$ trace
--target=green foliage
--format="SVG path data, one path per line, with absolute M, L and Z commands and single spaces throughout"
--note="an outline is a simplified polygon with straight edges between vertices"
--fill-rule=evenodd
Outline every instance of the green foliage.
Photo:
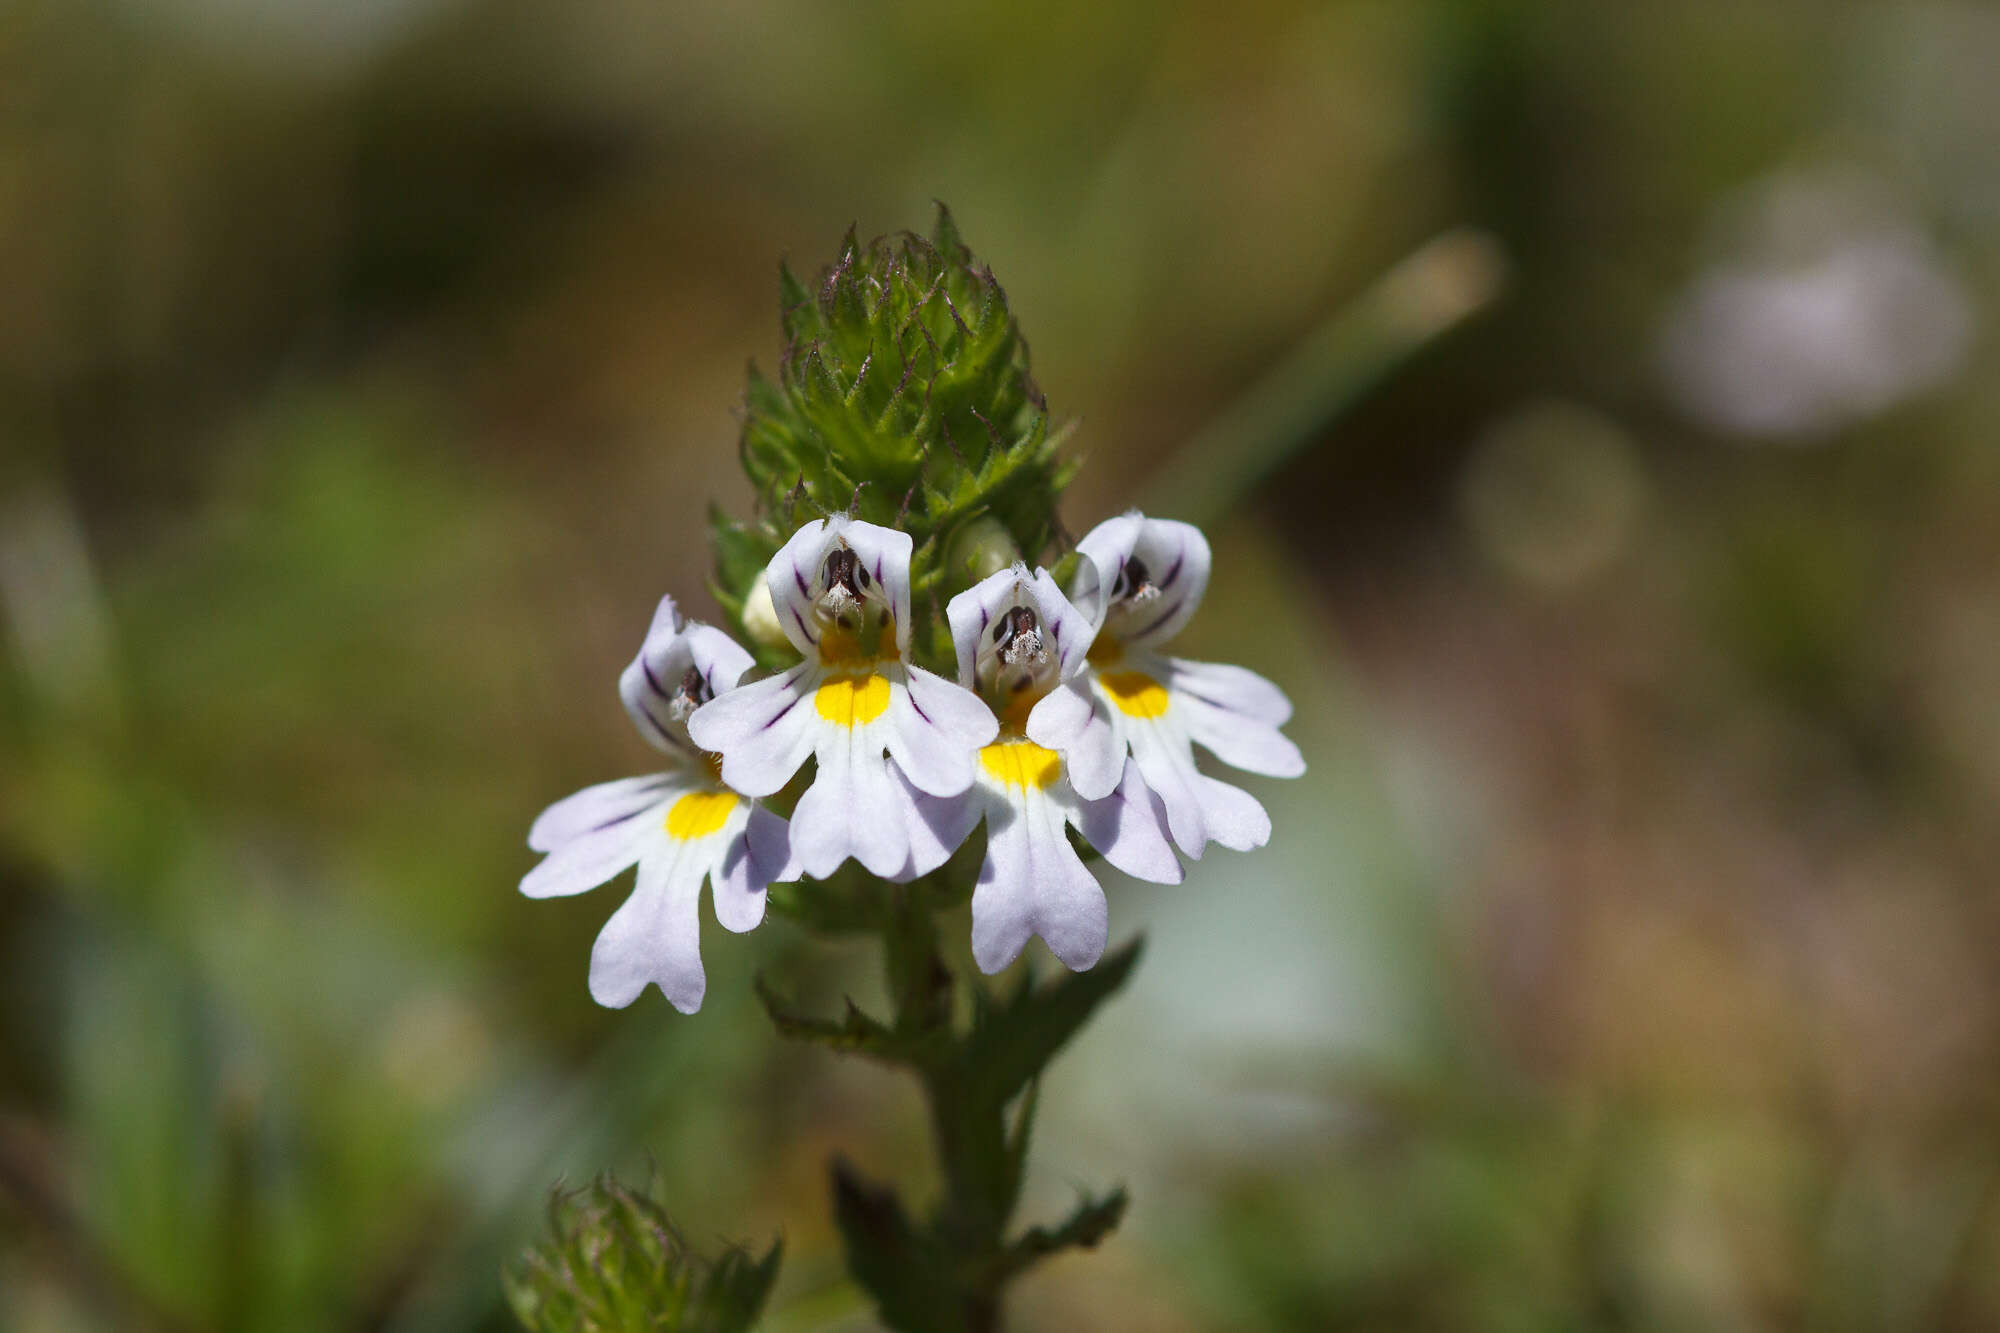
M 942 204 L 929 239 L 907 232 L 861 244 L 850 229 L 835 260 L 810 287 L 781 265 L 780 298 L 785 347 L 776 380 L 750 369 L 740 458 L 758 493 L 758 513 L 746 523 L 711 514 L 717 561 L 716 593 L 740 624 L 745 594 L 770 557 L 800 524 L 842 511 L 911 533 L 915 547 L 912 583 L 919 655 L 935 663 L 949 655 L 938 607 L 970 579 L 977 559 L 946 559 L 957 537 L 984 517 L 998 526 L 993 536 L 1031 560 L 1047 549 L 1056 534 L 1055 499 L 1072 470 L 1056 458 L 1059 439 L 1029 368 L 1029 351 L 998 282 L 966 246 Z
M 1057 536 L 1056 499 L 1067 477 L 1020 331 L 990 270 L 976 263 L 942 204 L 929 239 L 905 233 L 861 245 L 850 230 L 837 257 L 810 288 L 781 266 L 781 315 L 786 344 L 776 380 L 751 370 L 740 453 L 758 497 L 756 517 L 742 523 L 712 509 L 717 596 L 753 642 L 746 604 L 771 557 L 801 524 L 836 511 L 910 533 L 914 655 L 924 664 L 948 670 L 953 652 L 941 611 L 945 598 L 1017 559 L 1039 557 Z M 930 1219 L 914 1220 L 892 1189 L 870 1184 L 843 1161 L 833 1171 L 835 1211 L 851 1270 L 892 1328 L 942 1332 L 995 1328 L 1005 1281 L 1047 1253 L 1097 1243 L 1123 1214 L 1124 1194 L 1087 1201 L 1060 1227 L 1032 1229 L 1010 1245 L 1004 1234 L 1021 1190 L 1039 1074 L 1095 1009 L 1124 983 L 1137 956 L 1136 944 L 1089 971 L 1037 988 L 1032 975 L 1004 1001 L 973 988 L 970 1025 L 959 1031 L 954 977 L 939 955 L 933 917 L 968 896 L 977 862 L 976 839 L 940 870 L 909 886 L 886 887 L 852 866 L 824 883 L 773 887 L 772 907 L 814 931 L 880 933 L 894 1017 L 885 1023 L 849 1001 L 836 1021 L 800 1016 L 760 978 L 759 997 L 781 1035 L 910 1069 L 925 1083 L 944 1177 L 944 1195 Z M 778 666 L 786 651 L 766 637 L 766 666 Z
M 952 1255 L 912 1222 L 893 1189 L 865 1181 L 841 1158 L 832 1167 L 834 1210 L 852 1275 L 874 1298 L 883 1323 L 907 1333 L 956 1333 L 967 1326 L 966 1296 L 952 1278 Z
M 742 1333 L 755 1325 L 777 1275 L 783 1243 L 776 1240 L 760 1260 L 741 1248 L 730 1248 L 712 1260 L 693 1254 L 658 1202 L 624 1187 L 606 1174 L 583 1190 L 553 1194 L 549 1207 L 550 1237 L 527 1251 L 518 1265 L 503 1275 L 508 1298 L 518 1318 L 533 1333 Z
M 1094 968 L 1038 986 L 1031 973 L 1008 998 L 996 1000 L 976 991 L 972 1021 L 962 1033 L 951 1023 L 951 976 L 936 953 L 928 902 L 913 888 L 885 930 L 891 988 L 897 999 L 896 1019 L 884 1024 L 849 1001 L 840 1021 L 815 1021 L 794 1015 L 760 985 L 767 1008 L 783 1035 L 910 1068 L 925 1083 L 946 1187 L 931 1219 L 913 1220 L 893 1189 L 865 1181 L 851 1165 L 837 1161 L 832 1172 L 835 1209 L 851 1272 L 874 1299 L 885 1324 L 912 1333 L 950 1333 L 994 1327 L 1003 1285 L 1035 1262 L 1065 1249 L 1094 1247 L 1117 1225 L 1128 1201 L 1122 1190 L 1084 1201 L 1058 1227 L 1032 1227 L 1010 1242 L 1004 1235 L 1021 1190 L 1041 1073 L 1101 1004 L 1123 987 L 1141 953 L 1139 941 L 1107 957 Z
M 1089 971 L 1065 974 L 1047 986 L 1036 987 L 1032 972 L 1008 1000 L 996 1002 L 982 994 L 964 1050 L 965 1071 L 983 1100 L 999 1105 L 1009 1101 L 1039 1074 L 1101 1004 L 1122 988 L 1138 961 L 1143 941 L 1137 940 L 1105 957 Z
M 1055 1228 L 1032 1227 L 1009 1247 L 1007 1261 L 1009 1273 L 1018 1272 L 1040 1259 L 1070 1248 L 1092 1249 L 1113 1231 L 1121 1220 L 1128 1203 L 1127 1193 L 1121 1188 L 1101 1197 L 1084 1196 L 1068 1219 Z

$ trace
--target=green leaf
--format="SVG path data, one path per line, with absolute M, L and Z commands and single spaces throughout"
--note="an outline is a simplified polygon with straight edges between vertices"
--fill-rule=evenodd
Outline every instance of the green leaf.
M 883 1324 L 902 1333 L 962 1333 L 966 1328 L 962 1294 L 952 1281 L 953 1259 L 913 1225 L 893 1189 L 865 1181 L 844 1158 L 835 1158 L 832 1168 L 835 1219 L 842 1238 L 849 1272 L 874 1299 Z
M 1000 1179 L 1000 1197 L 1006 1213 L 1010 1214 L 1018 1199 L 1025 1176 L 1027 1155 L 1032 1139 L 1033 1125 L 1038 1107 L 1040 1080 L 1035 1079 L 1030 1081 L 1015 1118 L 1012 1131 L 1003 1143 Z
M 1068 1219 L 1054 1229 L 1039 1226 L 1031 1228 L 1009 1246 L 1002 1262 L 1004 1272 L 1012 1277 L 1042 1259 L 1069 1248 L 1093 1249 L 1119 1224 L 1129 1201 L 1126 1192 L 1121 1188 L 1101 1198 L 1084 1197 Z
M 1064 1044 L 1080 1029 L 1097 1007 L 1117 991 L 1128 978 L 1141 952 L 1143 940 L 1136 940 L 1086 971 L 1067 974 L 1056 982 L 1037 988 L 1030 976 L 1008 1001 L 986 1004 L 976 1015 L 974 1025 L 966 1040 L 964 1059 L 967 1076 L 980 1099 L 1001 1106 L 1041 1073 Z
M 838 1022 L 808 1018 L 793 1012 L 761 975 L 754 984 L 767 1013 L 782 1036 L 899 1065 L 919 1065 L 934 1057 L 948 1034 L 904 1034 L 866 1015 L 851 999 L 846 1000 L 844 1017 Z
M 791 918 L 813 931 L 831 934 L 847 934 L 879 931 L 884 919 L 883 885 L 852 861 L 826 879 L 787 881 L 770 885 L 768 902 L 772 911 Z

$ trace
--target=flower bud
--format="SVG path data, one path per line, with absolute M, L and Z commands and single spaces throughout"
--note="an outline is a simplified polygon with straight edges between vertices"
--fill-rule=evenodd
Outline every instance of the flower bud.
M 1002 287 L 966 245 L 942 205 L 929 237 L 905 232 L 862 243 L 851 230 L 831 263 L 812 282 L 780 267 L 780 308 L 785 350 L 773 375 L 751 369 L 744 399 L 739 457 L 756 496 L 755 516 L 739 520 L 712 510 L 717 595 L 774 666 L 781 650 L 751 580 L 803 524 L 836 516 L 902 532 L 912 540 L 908 583 L 914 622 L 906 627 L 919 665 L 948 667 L 952 648 L 938 610 L 951 594 L 1016 561 L 1036 559 L 1055 540 L 1057 497 L 1075 469 L 1057 454 L 1062 438 L 1030 373 L 1028 350 Z
M 1011 566 L 1022 559 L 1022 553 L 1011 532 L 995 518 L 989 514 L 980 516 L 959 528 L 947 548 L 946 569 L 947 581 L 955 586 L 971 586 Z
M 777 1275 L 782 1246 L 776 1242 L 760 1260 L 738 1246 L 711 1257 L 694 1253 L 657 1201 L 604 1175 L 583 1190 L 556 1193 L 549 1207 L 551 1233 L 502 1275 L 507 1297 L 518 1319 L 532 1333 L 574 1333 L 578 1330 L 642 1327 L 666 1333 L 746 1333 L 757 1321 Z
M 743 631 L 757 646 L 769 648 L 785 648 L 790 646 L 777 617 L 774 602 L 764 575 L 760 572 L 752 580 L 744 595 L 741 616 Z

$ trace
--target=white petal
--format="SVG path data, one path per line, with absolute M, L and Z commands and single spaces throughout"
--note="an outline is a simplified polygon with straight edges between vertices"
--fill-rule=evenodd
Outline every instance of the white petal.
M 1078 795 L 1086 799 L 1101 799 L 1115 790 L 1123 771 L 1126 749 L 1125 742 L 1111 721 L 1108 706 L 1096 697 L 1087 674 L 1053 691 L 1036 704 L 1028 718 L 1025 730 L 1030 740 L 1062 754 L 1070 783 Z
M 684 676 L 691 668 L 701 676 L 711 696 L 733 688 L 752 664 L 752 658 L 724 632 L 703 624 L 683 624 L 671 597 L 662 597 L 638 654 L 620 677 L 620 695 L 629 715 L 646 740 L 665 751 L 686 754 L 685 726 L 672 717 L 672 703 Z
M 1268 814 L 1256 799 L 1241 789 L 1198 773 L 1196 787 L 1202 807 L 1204 822 L 1209 839 L 1231 850 L 1245 851 L 1263 846 L 1268 842 L 1272 828 Z
M 889 878 L 904 883 L 943 865 L 971 833 L 982 813 L 982 796 L 976 785 L 951 798 L 932 796 L 915 788 L 892 760 L 891 769 L 909 833 L 909 856 L 903 869 Z
M 1205 780 L 1196 768 L 1188 743 L 1151 721 L 1137 721 L 1125 727 L 1131 746 L 1132 758 L 1147 786 L 1161 799 L 1173 840 L 1184 854 L 1198 859 L 1211 835 L 1207 828 L 1199 784 Z
M 989 708 L 975 695 L 926 670 L 911 665 L 904 681 L 893 685 L 887 734 L 888 750 L 915 787 L 934 795 L 949 796 L 965 791 L 974 778 L 977 750 L 996 738 L 999 724 Z
M 796 805 L 790 824 L 792 848 L 804 873 L 814 878 L 828 878 L 850 855 L 878 876 L 890 877 L 903 870 L 910 853 L 908 825 L 883 756 L 878 731 L 873 727 L 847 728 L 828 726 L 819 729 L 818 770 L 813 783 Z
M 1095 624 L 1066 598 L 1046 569 L 1038 567 L 1035 572 L 1033 586 L 1050 643 L 1058 658 L 1058 680 L 1069 680 L 1084 668 L 1088 651 L 1096 632 Z
M 1098 523 L 1077 545 L 1079 561 L 1068 591 L 1073 604 L 1095 625 L 1102 626 L 1115 575 L 1129 555 L 1144 519 L 1135 510 Z
M 1157 883 L 1180 884 L 1185 873 L 1168 839 L 1164 809 L 1156 795 L 1143 782 L 1136 764 L 1128 759 L 1121 783 L 1111 796 L 1098 801 L 1078 801 L 1073 820 L 1085 838 L 1109 863 L 1130 875 Z
M 895 619 L 898 657 L 908 660 L 912 632 L 910 580 L 910 564 L 913 547 L 912 539 L 907 533 L 857 520 L 835 519 L 836 531 L 861 560 L 887 600 Z
M 815 612 L 815 586 L 829 551 L 839 542 L 856 552 L 895 618 L 898 654 L 907 659 L 911 632 L 909 566 L 913 543 L 908 534 L 838 515 L 810 523 L 799 529 L 767 566 L 766 579 L 782 629 L 802 654 L 816 661 L 819 630 Z
M 782 675 L 746 685 L 715 697 L 695 711 L 688 724 L 690 736 L 700 749 L 723 755 L 722 780 L 737 791 L 750 796 L 768 796 L 784 786 L 812 751 L 815 724 L 809 697 L 817 680 L 817 667 L 801 664 Z
M 659 829 L 658 821 L 664 817 L 664 804 L 656 804 L 605 827 L 569 839 L 547 855 L 520 883 L 520 892 L 531 898 L 567 896 L 587 891 L 618 875 L 638 859 L 642 848 Z
M 749 804 L 740 820 L 733 811 L 730 819 L 740 825 L 726 834 L 713 835 L 723 844 L 710 872 L 711 896 L 716 916 L 725 929 L 740 933 L 755 928 L 764 918 L 771 869 L 782 869 L 789 860 L 789 835 L 786 821 L 758 804 Z
M 1210 576 L 1211 556 L 1205 536 L 1191 524 L 1128 513 L 1099 525 L 1077 545 L 1082 557 L 1073 594 L 1077 604 L 1101 631 L 1129 644 L 1155 645 L 1173 638 L 1198 608 Z M 1118 604 L 1115 589 L 1122 569 L 1135 557 L 1142 563 L 1157 594 L 1142 602 Z
M 946 615 L 953 637 L 959 684 L 969 689 L 977 688 L 976 661 L 981 644 L 988 630 L 1008 608 L 1018 603 L 1026 580 L 1025 566 L 1017 561 L 1011 568 L 999 571 L 953 597 L 946 606 Z
M 1055 807 L 1039 795 L 1017 787 L 1006 789 L 1018 797 L 1017 801 L 989 803 L 987 857 L 972 899 L 972 947 L 976 963 L 986 973 L 998 972 L 1016 959 L 1032 934 L 1040 934 L 1059 959 L 1076 971 L 1088 968 L 1101 957 L 1108 934 L 1108 911 L 1103 892 L 1068 842 Z
M 1210 750 L 1218 758 L 1236 768 L 1272 777 L 1291 778 L 1303 775 L 1306 765 L 1297 745 L 1272 726 L 1239 714 L 1235 716 L 1202 700 L 1175 693 L 1172 706 L 1177 709 L 1190 739 Z
M 1168 684 L 1170 689 L 1197 697 L 1223 711 L 1241 715 L 1274 727 L 1285 725 L 1292 715 L 1292 705 L 1283 692 L 1260 675 L 1239 666 L 1196 662 L 1174 658 L 1168 660 Z
M 595 1001 L 608 1007 L 621 1008 L 633 1002 L 649 983 L 657 983 L 675 1008 L 686 1014 L 698 1011 L 706 988 L 699 948 L 699 893 L 708 863 L 687 845 L 663 840 L 641 860 L 635 891 L 609 920 L 594 942 L 588 985 Z
M 549 806 L 534 820 L 528 835 L 528 846 L 535 851 L 548 852 L 573 839 L 626 820 L 660 804 L 666 797 L 666 787 L 676 779 L 671 774 L 653 774 L 617 780 L 588 787 Z
M 758 873 L 769 883 L 795 880 L 803 873 L 792 850 L 789 823 L 758 803 L 753 809 L 748 826 L 749 849 Z
M 829 540 L 827 534 L 828 520 L 818 520 L 801 527 L 776 554 L 767 567 L 765 577 L 780 625 L 795 648 L 810 660 L 816 656 L 818 628 L 814 613 L 812 585 L 818 574 Z
M 954 640 L 959 683 L 969 689 L 981 688 L 981 658 L 992 659 L 992 647 L 988 636 L 994 624 L 1013 606 L 1028 606 L 1037 613 L 1045 639 L 1055 658 L 1054 680 L 1066 680 L 1082 667 L 1095 629 L 1065 597 L 1045 569 L 1037 569 L 1031 577 L 1024 564 L 1016 563 L 1011 569 L 1000 571 L 954 597 L 945 609 Z

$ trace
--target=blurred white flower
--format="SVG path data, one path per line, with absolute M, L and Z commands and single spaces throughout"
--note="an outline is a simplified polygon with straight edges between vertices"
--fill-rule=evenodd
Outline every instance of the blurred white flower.
M 1682 411 L 1711 428 L 1744 436 L 1810 438 L 1866 418 L 1946 381 L 1961 365 L 1976 323 L 1965 287 L 1916 222 L 1883 185 L 1849 172 L 1780 175 L 1754 187 L 1720 219 L 1718 257 L 1683 295 L 1665 320 L 1660 343 L 1661 366 L 1671 392 Z

